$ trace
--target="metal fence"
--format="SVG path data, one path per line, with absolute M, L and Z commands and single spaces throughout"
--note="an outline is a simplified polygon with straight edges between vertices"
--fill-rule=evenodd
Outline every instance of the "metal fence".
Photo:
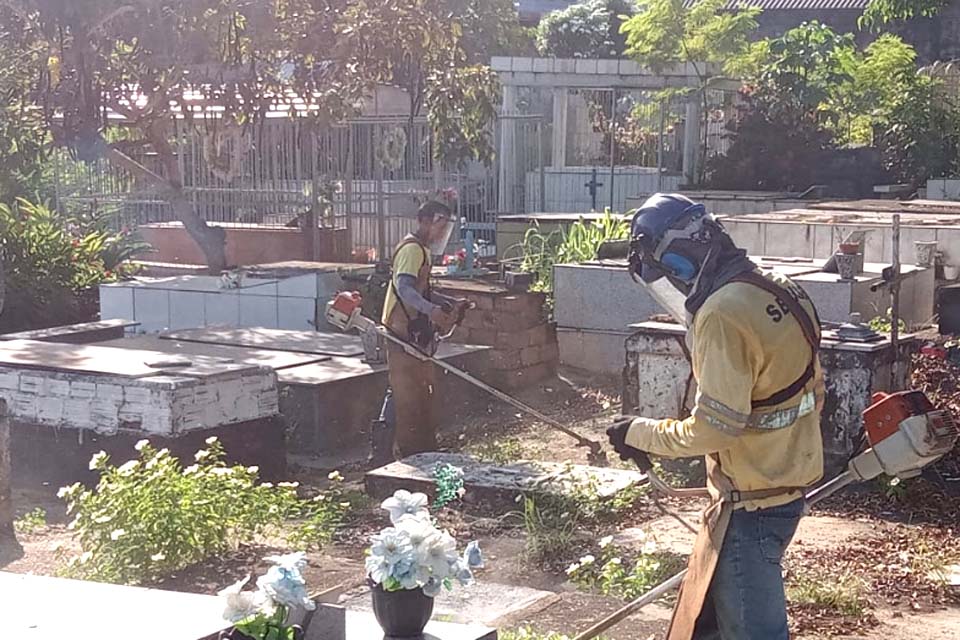
M 457 189 L 457 217 L 478 224 L 489 224 L 485 176 L 471 177 L 444 169 L 433 159 L 433 137 L 425 118 L 393 117 L 362 118 L 318 130 L 303 118 L 271 117 L 247 127 L 227 126 L 217 117 L 178 120 L 174 144 L 184 188 L 202 219 L 220 225 L 268 227 L 302 227 L 310 210 L 317 209 L 319 227 L 348 235 L 351 256 L 358 261 L 374 261 L 386 257 L 393 246 L 416 227 L 415 214 L 419 205 L 439 189 Z M 85 164 L 61 153 L 56 162 L 58 206 L 74 213 L 110 215 L 117 225 L 131 227 L 177 220 L 157 187 L 129 171 L 103 159 Z M 157 154 L 145 144 L 130 142 L 119 145 L 125 153 L 151 171 L 166 176 Z

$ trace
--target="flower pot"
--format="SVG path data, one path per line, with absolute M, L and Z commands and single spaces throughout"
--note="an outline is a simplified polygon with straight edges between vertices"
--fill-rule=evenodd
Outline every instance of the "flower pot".
M 954 265 L 944 265 L 944 278 L 951 281 L 957 279 L 958 275 L 960 275 L 960 266 Z
M 840 278 L 844 280 L 850 280 L 855 278 L 859 271 L 858 265 L 860 256 L 840 253 L 836 253 L 835 258 Z
M 371 585 L 373 612 L 378 623 L 383 630 L 386 637 L 392 639 L 419 638 L 432 614 L 434 605 L 434 599 L 424 594 L 422 589 L 393 591 L 389 592 L 384 590 L 381 585 Z

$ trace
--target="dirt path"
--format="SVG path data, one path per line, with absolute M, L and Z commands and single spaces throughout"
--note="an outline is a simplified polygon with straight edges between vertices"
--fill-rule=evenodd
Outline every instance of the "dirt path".
M 947 598 L 946 605 L 925 592 L 915 597 L 903 593 L 903 585 L 915 586 L 917 577 L 912 575 L 910 539 L 924 540 L 927 547 L 953 547 L 946 542 L 958 528 L 956 509 L 947 504 L 935 518 L 904 517 L 874 493 L 828 505 L 803 521 L 787 558 L 788 580 L 814 567 L 818 582 L 828 585 L 842 580 L 847 573 L 862 573 L 864 617 L 870 623 L 854 633 L 826 623 L 821 630 L 796 634 L 797 639 L 840 638 L 879 640 L 942 640 L 960 638 L 960 600 Z M 503 630 L 526 626 L 545 632 L 556 631 L 573 635 L 623 605 L 621 599 L 582 591 L 570 582 L 563 568 L 587 553 L 595 553 L 600 537 L 612 535 L 616 546 L 636 550 L 653 541 L 659 549 L 677 554 L 688 554 L 694 537 L 675 519 L 658 511 L 645 497 L 636 506 L 620 513 L 617 519 L 578 527 L 574 535 L 541 561 L 532 561 L 527 554 L 528 537 L 519 514 L 500 519 L 482 518 L 448 509 L 441 517 L 441 525 L 455 531 L 459 540 L 478 538 L 485 550 L 488 567 L 478 579 L 490 585 L 512 585 L 556 594 L 527 611 L 516 612 L 494 621 Z M 493 400 L 443 434 L 441 443 L 446 450 L 465 451 L 495 462 L 532 459 L 586 463 L 586 452 L 570 439 Z M 617 378 L 600 379 L 568 371 L 564 378 L 524 392 L 521 398 L 588 437 L 605 441 L 604 430 L 619 406 Z M 14 495 L 19 514 L 41 506 L 47 513 L 48 525 L 21 538 L 26 555 L 0 570 L 54 575 L 62 564 L 61 553 L 76 551 L 62 506 L 51 488 Z M 322 553 L 310 553 L 307 577 L 312 590 L 339 585 L 363 591 L 363 548 L 370 533 L 383 525 L 383 514 L 372 504 Z M 262 558 L 278 549 L 278 541 L 264 540 L 260 545 L 248 546 L 170 576 L 157 587 L 211 594 L 249 573 L 257 574 L 266 568 Z M 609 640 L 645 640 L 663 635 L 670 613 L 669 606 L 657 604 L 627 620 L 604 636 Z M 688 521 L 697 522 L 702 502 L 664 502 Z M 304 470 L 292 478 L 313 487 L 327 475 L 324 469 Z M 891 580 L 883 580 L 880 559 L 887 550 L 883 545 L 890 545 Z M 364 470 L 360 464 L 347 470 L 348 479 L 359 484 Z M 901 522 L 913 518 L 913 526 Z

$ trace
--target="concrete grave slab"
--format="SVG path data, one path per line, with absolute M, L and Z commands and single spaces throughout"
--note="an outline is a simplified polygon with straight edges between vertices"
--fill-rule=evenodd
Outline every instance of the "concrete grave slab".
M 435 490 L 434 471 L 438 464 L 448 464 L 461 468 L 464 474 L 464 502 L 510 508 L 515 508 L 515 501 L 519 496 L 530 493 L 563 494 L 590 483 L 599 498 L 613 497 L 623 490 L 646 482 L 646 475 L 632 471 L 539 461 L 523 461 L 506 465 L 493 465 L 480 462 L 466 455 L 431 452 L 415 455 L 368 472 L 365 480 L 367 492 L 373 499 L 383 499 L 399 489 L 424 492 L 432 496 Z
M 360 337 L 345 334 L 258 328 L 201 328 L 162 333 L 161 337 L 165 339 L 226 345 L 336 356 L 359 356 L 364 354 Z
M 443 591 L 435 599 L 433 619 L 462 624 L 479 624 L 495 626 L 498 620 L 508 617 L 515 617 L 547 607 L 559 600 L 557 593 L 510 585 L 491 583 L 479 580 L 467 588 L 456 587 L 453 591 Z M 369 612 L 373 610 L 369 589 L 347 598 L 342 604 L 352 611 Z
M 263 366 L 278 370 L 331 360 L 331 356 L 275 350 L 255 349 L 235 346 L 165 339 L 155 335 L 140 335 L 99 343 L 100 345 L 125 349 L 136 349 L 156 351 L 191 358 L 195 356 L 203 356 L 221 358 L 236 363 L 258 366 Z
M 4 602 L 3 637 L 12 639 L 53 640 L 71 637 L 89 637 L 90 632 L 99 640 L 127 640 L 133 636 L 141 640 L 202 640 L 230 627 L 222 618 L 224 602 L 219 597 L 39 576 L 0 572 L 0 598 Z
M 497 640 L 497 631 L 493 629 L 477 625 L 467 625 L 435 620 L 430 620 L 419 640 Z M 347 610 L 346 615 L 346 640 L 387 640 L 372 613 L 368 613 Z

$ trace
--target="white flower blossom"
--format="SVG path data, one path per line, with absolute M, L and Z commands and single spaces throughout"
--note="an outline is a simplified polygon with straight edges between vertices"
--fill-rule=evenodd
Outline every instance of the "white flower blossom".
M 249 582 L 251 576 L 247 575 L 239 581 L 217 593 L 224 601 L 223 619 L 232 623 L 240 622 L 259 613 L 264 602 L 264 594 L 260 591 L 242 591 L 243 587 Z
M 389 512 L 391 521 L 395 526 L 402 516 L 407 515 L 426 518 L 430 515 L 427 508 L 429 500 L 426 495 L 422 493 L 411 493 L 405 490 L 401 489 L 396 491 L 392 497 L 388 498 L 382 502 L 381 508 Z
M 571 575 L 577 572 L 581 567 L 582 566 L 578 563 L 572 563 L 566 570 L 567 575 Z
M 126 530 L 119 528 L 111 532 L 110 536 L 112 541 L 116 541 L 126 534 Z
M 136 451 L 140 452 L 141 451 L 149 445 L 149 440 L 145 439 L 142 439 L 136 443 L 134 447 Z
M 108 458 L 106 452 L 101 450 L 97 453 L 93 455 L 89 463 L 89 470 L 96 470 L 103 466 L 106 462 Z
M 610 545 L 613 541 L 613 535 L 608 535 L 600 540 L 599 543 L 600 548 L 603 549 Z
M 330 481 L 337 482 L 343 481 L 344 477 L 342 476 L 340 472 L 335 470 L 328 474 L 328 478 Z
M 593 564 L 595 561 L 595 557 L 589 554 L 584 556 L 580 560 L 580 564 L 583 566 L 587 566 Z
M 427 541 L 415 550 L 417 564 L 429 571 L 430 575 L 441 580 L 449 576 L 451 565 L 459 559 L 457 552 L 455 539 L 448 532 L 438 532 L 436 536 L 431 536 Z
M 134 470 L 138 467 L 140 461 L 134 460 L 130 460 L 125 463 L 118 468 L 117 471 L 120 475 L 128 475 L 132 474 Z

